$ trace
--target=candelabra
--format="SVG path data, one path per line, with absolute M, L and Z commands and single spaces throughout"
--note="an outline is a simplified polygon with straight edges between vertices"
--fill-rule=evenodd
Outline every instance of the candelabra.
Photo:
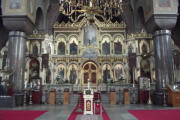
M 122 0 L 59 0 L 59 6 L 60 4 L 59 10 L 61 13 L 73 19 L 71 20 L 76 20 L 80 14 L 87 15 L 99 15 L 103 16 L 107 19 L 113 19 L 111 18 L 116 17 L 121 14 L 122 10 Z

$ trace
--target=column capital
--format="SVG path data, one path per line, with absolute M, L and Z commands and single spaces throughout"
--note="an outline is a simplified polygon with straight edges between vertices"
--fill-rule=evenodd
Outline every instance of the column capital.
M 34 22 L 33 24 L 32 21 L 26 16 L 12 16 L 14 17 L 10 16 L 3 16 L 3 24 L 7 30 L 8 29 L 10 31 L 22 31 L 26 33 L 27 34 L 32 34 L 32 33 L 35 28 Z
M 15 36 L 20 37 L 24 37 L 25 39 L 26 34 L 24 32 L 18 31 L 10 31 L 9 33 L 9 37 L 17 37 Z
M 169 30 L 157 30 L 156 32 L 155 30 L 154 37 L 164 35 L 171 35 L 171 31 Z

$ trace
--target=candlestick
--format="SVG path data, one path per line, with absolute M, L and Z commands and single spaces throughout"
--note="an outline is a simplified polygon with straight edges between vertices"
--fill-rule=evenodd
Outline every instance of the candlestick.
M 148 88 L 149 86 L 149 94 L 148 103 L 146 104 L 151 105 L 152 104 L 151 97 L 151 88 L 150 83 L 150 79 L 148 79 L 149 84 Z
M 150 79 L 148 80 L 149 82 L 149 86 L 148 86 L 150 90 Z
M 89 6 L 92 7 L 92 2 L 91 0 Z
M 88 89 L 90 89 L 90 82 L 88 78 Z
M 162 87 L 165 88 L 166 87 L 166 83 L 164 79 L 162 81 Z

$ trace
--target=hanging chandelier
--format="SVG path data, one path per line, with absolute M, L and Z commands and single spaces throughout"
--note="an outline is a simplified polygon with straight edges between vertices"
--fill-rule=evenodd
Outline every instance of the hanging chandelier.
M 60 9 L 59 7 L 59 9 L 60 13 L 64 14 L 64 15 L 69 17 L 74 20 L 77 20 L 80 15 L 82 16 L 83 15 L 94 16 L 96 15 L 103 16 L 104 19 L 108 20 L 118 16 L 122 13 L 122 0 L 59 0 Z

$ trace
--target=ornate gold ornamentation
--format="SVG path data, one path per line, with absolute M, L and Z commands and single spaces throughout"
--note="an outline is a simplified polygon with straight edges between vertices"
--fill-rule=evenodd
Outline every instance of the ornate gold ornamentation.
M 152 34 L 146 33 L 137 33 L 133 34 L 128 34 L 127 37 L 129 39 L 135 38 L 136 39 L 143 38 L 147 38 L 151 39 L 152 38 Z
M 80 15 L 76 13 L 81 13 L 85 16 L 91 16 L 100 15 L 107 16 L 106 20 L 113 19 L 111 18 L 116 17 L 121 14 L 123 10 L 122 7 L 123 5 L 122 0 L 59 0 L 60 7 L 59 8 L 60 13 L 61 13 L 67 16 L 72 20 L 70 21 L 78 21 L 78 19 Z
M 91 102 L 92 101 L 88 100 L 86 102 L 86 109 L 87 111 L 91 111 Z
M 31 34 L 33 35 L 29 35 L 28 38 L 29 39 L 44 39 L 45 37 L 45 35 L 43 34 Z
M 110 20 L 106 22 L 101 22 L 95 18 L 94 19 L 94 24 L 98 26 L 98 28 L 105 28 L 109 29 L 110 28 L 114 28 L 125 29 L 126 27 L 126 25 L 124 21 L 123 21 L 120 23 L 117 22 L 117 21 L 114 23 L 113 24 Z M 78 28 L 78 29 L 82 28 L 82 26 L 86 24 L 89 19 L 87 18 L 83 18 L 80 22 L 74 23 L 69 23 L 71 22 L 65 23 L 64 22 L 60 23 L 57 22 L 54 24 L 54 28 L 75 28 L 73 29 Z

